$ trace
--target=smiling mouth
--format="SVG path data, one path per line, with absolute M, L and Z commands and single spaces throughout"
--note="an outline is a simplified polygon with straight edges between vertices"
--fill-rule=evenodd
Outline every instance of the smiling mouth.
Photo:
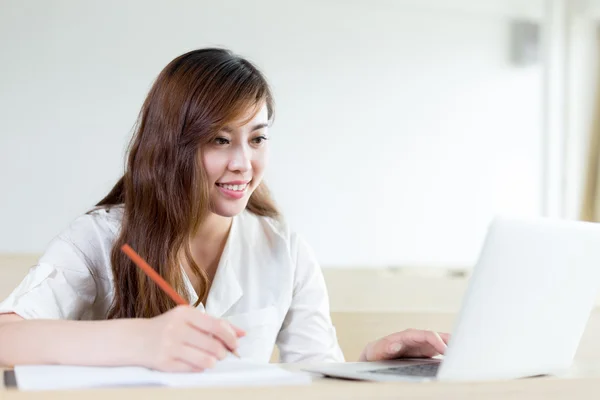
M 248 187 L 250 183 L 249 181 L 248 183 L 242 184 L 230 184 L 216 183 L 216 185 L 227 190 L 229 190 L 237 192 L 241 192 L 245 191 Z

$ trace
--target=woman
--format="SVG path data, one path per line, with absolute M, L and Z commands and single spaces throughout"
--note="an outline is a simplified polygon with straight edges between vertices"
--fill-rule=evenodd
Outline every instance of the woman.
M 9 297 L 0 304 L 0 365 L 47 363 L 90 365 L 137 365 L 168 371 L 198 371 L 209 367 L 235 349 L 241 356 L 267 362 L 276 344 L 283 362 L 318 361 L 344 361 L 329 314 L 328 296 L 320 268 L 307 243 L 285 225 L 262 180 L 268 157 L 268 129 L 273 116 L 273 100 L 265 78 L 251 63 L 223 49 L 203 49 L 190 52 L 174 59 L 159 75 L 143 105 L 129 151 L 125 174 L 95 209 L 78 218 L 52 241 L 43 256 Z M 361 360 L 376 360 L 406 356 L 432 356 L 443 353 L 448 337 L 431 332 L 411 330 L 390 335 L 366 346 Z M 175 306 L 174 302 L 119 250 L 127 242 L 177 290 L 190 301 L 191 306 Z

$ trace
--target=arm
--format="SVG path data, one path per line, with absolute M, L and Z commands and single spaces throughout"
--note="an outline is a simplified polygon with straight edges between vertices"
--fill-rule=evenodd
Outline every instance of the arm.
M 315 361 L 326 362 L 341 362 L 345 360 L 337 340 L 336 331 L 331 321 L 328 292 L 321 269 L 311 249 L 305 241 L 293 234 L 291 240 L 291 251 L 295 266 L 295 271 L 293 295 L 291 304 L 277 339 L 277 345 L 280 351 L 280 358 L 282 362 L 311 362 Z
M 336 332 L 331 320 L 327 290 L 322 272 L 309 246 L 301 239 L 296 237 L 292 242 L 292 251 L 296 266 L 293 298 L 277 340 L 282 362 L 304 362 L 309 361 L 326 362 L 330 361 L 341 362 L 345 359 L 337 343 Z M 375 361 L 408 357 L 432 357 L 443 354 L 450 337 L 448 334 L 421 330 L 410 329 L 400 332 L 396 332 L 367 344 L 358 361 Z
M 229 349 L 237 349 L 238 337 L 244 336 L 244 332 L 195 308 L 187 306 L 179 306 L 161 315 L 148 319 L 126 319 L 102 321 L 25 320 L 15 314 L 0 314 L 0 366 L 8 366 L 30 364 L 61 364 L 95 366 L 114 366 L 135 365 L 172 372 L 197 372 L 214 366 L 217 360 L 223 360 L 228 354 Z
M 130 322 L 106 323 L 80 321 L 94 304 L 98 296 L 98 287 L 102 287 L 101 278 L 96 277 L 94 265 L 102 265 L 107 256 L 100 246 L 104 237 L 95 232 L 102 232 L 91 215 L 78 219 L 52 241 L 42 257 L 7 298 L 0 302 L 0 365 L 10 365 L 40 363 L 66 363 L 73 361 L 96 360 L 94 356 L 99 354 L 98 363 L 120 357 L 128 358 L 129 351 L 134 351 L 134 342 L 128 347 L 122 345 L 123 338 L 114 332 L 134 328 Z M 114 350 L 104 348 L 114 344 Z M 107 338 L 101 342 L 98 338 Z M 114 360 L 120 363 L 126 360 Z
M 136 365 L 169 371 L 197 371 L 210 366 L 227 355 L 227 350 L 237 348 L 237 339 L 243 332 L 192 307 L 180 306 L 154 318 L 86 321 L 98 298 L 105 298 L 102 275 L 109 264 L 111 241 L 104 228 L 90 216 L 84 216 L 71 225 L 69 229 L 52 242 L 38 264 L 32 268 L 20 284 L 0 305 L 0 365 L 41 364 L 62 364 L 98 366 Z M 102 309 L 93 316 L 101 317 Z
M 26 320 L 15 314 L 2 314 L 0 318 L 0 360 L 0 366 L 9 366 L 27 364 L 63 364 L 103 366 L 130 365 L 138 364 L 144 360 L 139 360 L 140 349 L 144 347 L 145 320 L 76 321 L 56 320 Z

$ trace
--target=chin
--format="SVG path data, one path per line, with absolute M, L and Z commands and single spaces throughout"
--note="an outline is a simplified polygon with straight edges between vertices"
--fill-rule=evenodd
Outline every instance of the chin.
M 241 213 L 245 210 L 247 205 L 247 201 L 243 202 L 240 201 L 240 204 L 214 204 L 211 211 L 215 214 L 224 217 L 233 217 Z

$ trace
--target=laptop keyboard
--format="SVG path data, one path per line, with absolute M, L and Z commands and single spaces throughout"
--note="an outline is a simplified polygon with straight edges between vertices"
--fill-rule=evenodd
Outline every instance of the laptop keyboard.
M 386 368 L 367 371 L 366 372 L 377 374 L 397 375 L 406 376 L 435 377 L 439 368 L 440 363 L 428 363 L 422 364 L 409 365 Z

